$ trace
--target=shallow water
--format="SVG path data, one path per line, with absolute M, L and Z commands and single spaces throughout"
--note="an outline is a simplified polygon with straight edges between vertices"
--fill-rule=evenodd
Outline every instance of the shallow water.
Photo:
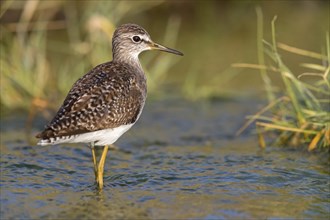
M 139 122 L 116 143 L 121 149 L 109 151 L 106 163 L 104 176 L 105 187 L 100 193 L 95 186 L 90 150 L 87 146 L 77 145 L 65 145 L 42 147 L 29 145 L 25 139 L 23 127 L 24 118 L 18 117 L 1 120 L 1 219 L 25 218 L 42 219 L 64 218 L 69 219 L 131 218 L 150 219 L 168 218 L 175 219 L 207 219 L 288 218 L 302 218 L 325 219 L 329 218 L 330 192 L 329 164 L 316 155 L 294 150 L 272 147 L 262 150 L 258 148 L 256 139 L 246 134 L 236 138 L 234 134 L 241 125 L 245 114 L 256 112 L 256 103 L 236 102 L 191 103 L 174 100 L 158 102 L 149 102 L 144 111 Z M 44 121 L 38 120 L 34 126 L 40 129 Z

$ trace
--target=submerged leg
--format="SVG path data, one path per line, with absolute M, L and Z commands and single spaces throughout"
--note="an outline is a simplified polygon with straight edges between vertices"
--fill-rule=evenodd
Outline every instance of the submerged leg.
M 103 187 L 103 176 L 105 160 L 106 158 L 109 146 L 107 145 L 105 145 L 97 168 L 97 176 L 96 180 L 100 189 L 104 188 Z

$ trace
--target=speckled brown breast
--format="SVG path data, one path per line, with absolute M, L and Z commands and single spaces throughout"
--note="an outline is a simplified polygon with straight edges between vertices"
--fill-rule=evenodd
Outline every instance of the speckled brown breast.
M 54 138 L 76 135 L 105 129 L 114 128 L 124 125 L 135 123 L 144 105 L 146 97 L 146 78 L 141 69 L 124 63 L 108 62 L 97 66 L 77 81 L 73 86 L 53 120 L 48 124 L 43 132 L 39 133 L 36 137 L 44 140 Z

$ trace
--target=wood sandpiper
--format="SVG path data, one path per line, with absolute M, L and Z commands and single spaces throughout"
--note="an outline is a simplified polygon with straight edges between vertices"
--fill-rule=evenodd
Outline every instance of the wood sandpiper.
M 103 189 L 103 175 L 104 165 L 109 145 L 113 144 L 116 140 L 134 125 L 138 119 L 144 106 L 147 94 L 146 77 L 139 60 L 138 55 L 142 52 L 148 50 L 159 50 L 183 56 L 182 52 L 163 46 L 152 41 L 149 34 L 141 27 L 135 24 L 125 24 L 120 26 L 115 30 L 112 41 L 112 45 L 113 61 L 108 62 L 98 65 L 78 80 L 74 84 L 54 118 L 45 128 L 45 130 L 35 136 L 41 139 L 38 143 L 40 145 L 51 145 L 65 143 L 87 143 L 91 145 L 92 154 L 94 167 L 95 179 L 99 189 Z M 104 146 L 103 151 L 97 163 L 94 146 Z

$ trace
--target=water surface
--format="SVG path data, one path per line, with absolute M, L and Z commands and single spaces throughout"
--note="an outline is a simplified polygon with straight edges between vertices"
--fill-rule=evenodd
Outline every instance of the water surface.
M 265 150 L 260 150 L 254 137 L 246 134 L 236 138 L 234 134 L 242 124 L 244 116 L 256 110 L 256 103 L 237 102 L 233 101 L 205 103 L 191 103 L 178 100 L 158 102 L 149 102 L 139 122 L 116 143 L 120 149 L 109 151 L 105 169 L 104 178 L 105 187 L 100 193 L 95 186 L 90 150 L 87 146 L 81 145 L 35 146 L 27 143 L 24 132 L 24 117 L 13 117 L 1 120 L 1 219 L 23 218 L 44 219 L 62 218 L 73 219 L 130 218 L 155 219 L 162 218 L 181 219 L 185 218 L 198 219 L 297 218 L 329 219 L 330 190 L 329 164 L 319 155 L 288 149 L 269 147 Z M 35 122 L 35 127 L 42 128 L 43 120 L 39 119 Z

